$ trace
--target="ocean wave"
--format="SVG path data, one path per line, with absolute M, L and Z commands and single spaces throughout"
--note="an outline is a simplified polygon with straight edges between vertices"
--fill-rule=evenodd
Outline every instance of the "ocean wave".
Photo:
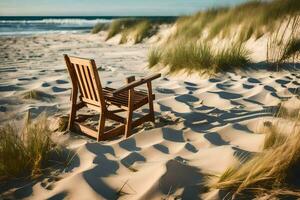
M 5 24 L 64 24 L 83 25 L 93 25 L 97 23 L 108 23 L 112 21 L 113 20 L 105 19 L 90 19 L 92 20 L 86 19 L 64 19 L 55 19 L 47 18 L 49 19 L 35 20 L 0 20 L 0 23 Z
M 13 31 L 1 32 L 0 30 L 0 36 L 9 36 L 26 35 L 32 35 L 49 34 L 58 34 L 75 33 L 83 33 L 87 31 L 81 30 L 82 31 L 78 30 L 71 30 L 67 31 L 65 30 L 61 31 L 57 30 L 49 30 L 47 31 L 21 31 L 15 32 L 17 31 Z

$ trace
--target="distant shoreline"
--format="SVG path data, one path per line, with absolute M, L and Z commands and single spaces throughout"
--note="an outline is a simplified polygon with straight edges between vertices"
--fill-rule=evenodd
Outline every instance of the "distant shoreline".
M 26 35 L 42 34 L 53 33 L 82 33 L 89 32 L 93 28 L 95 24 L 100 23 L 109 23 L 113 20 L 123 18 L 146 19 L 150 21 L 154 21 L 161 20 L 165 22 L 173 22 L 178 18 L 174 16 L 0 16 L 0 36 Z

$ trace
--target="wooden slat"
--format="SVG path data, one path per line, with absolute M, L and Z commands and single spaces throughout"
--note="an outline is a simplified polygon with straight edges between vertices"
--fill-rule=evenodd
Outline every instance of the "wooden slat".
M 121 123 L 125 123 L 126 120 L 124 120 L 126 119 L 122 117 L 115 114 L 111 112 L 107 112 L 107 116 L 108 118 Z
M 122 109 L 117 109 L 115 110 L 111 110 L 108 112 L 113 113 L 123 112 L 127 110 Z
M 113 93 L 116 89 L 111 88 L 107 87 L 106 87 L 104 88 L 103 89 L 104 93 L 106 93 L 111 96 L 113 97 L 116 96 L 128 96 L 128 92 L 126 91 L 124 91 L 118 94 L 113 95 Z M 134 93 L 134 95 L 138 97 L 139 98 L 143 98 L 148 95 L 147 94 L 147 93 L 140 91 L 135 90 Z
M 121 134 L 124 133 L 125 127 L 125 125 L 123 124 L 119 126 L 106 132 L 101 136 L 100 140 L 106 140 Z
M 83 65 L 79 65 L 79 67 L 78 67 L 82 77 L 83 83 L 83 87 L 85 88 L 86 94 L 87 95 L 86 98 L 91 99 L 90 91 L 87 83 L 85 72 L 84 67 Z
M 104 96 L 101 83 L 99 75 L 97 69 L 95 61 L 92 59 L 91 58 L 90 62 L 92 69 L 93 78 L 95 85 L 95 89 L 98 95 L 98 100 L 101 104 L 103 112 L 104 111 L 106 111 L 106 105 Z
M 83 125 L 78 122 L 75 122 L 76 128 L 80 130 L 82 133 L 86 134 L 95 138 L 97 138 L 98 134 L 97 131 L 87 126 Z
M 82 97 L 82 101 L 86 103 L 95 105 L 96 106 L 100 107 L 100 102 L 95 101 L 84 97 Z
M 151 121 L 151 115 L 149 114 L 146 115 L 132 122 L 132 127 L 136 127 L 140 125 L 145 122 L 150 121 Z
M 147 98 L 143 99 L 143 100 L 139 102 L 134 104 L 133 107 L 134 111 L 135 110 L 144 105 L 148 103 L 148 99 Z
M 96 115 L 89 114 L 91 115 L 79 115 L 76 120 L 76 122 L 83 122 L 90 118 L 94 117 Z
M 118 89 L 113 92 L 113 95 L 115 95 L 124 91 L 127 91 L 132 88 L 136 87 L 145 83 L 153 80 L 160 77 L 162 75 L 160 74 L 154 74 L 136 81 L 134 81 Z
M 86 103 L 86 106 L 91 109 L 96 111 L 101 112 L 101 110 L 102 110 L 100 106 L 96 106 L 92 104 Z
M 95 93 L 91 79 L 89 71 L 89 67 L 87 66 L 83 66 L 85 73 L 85 74 L 87 85 L 88 86 L 91 97 L 92 100 L 97 101 Z
M 83 97 L 87 98 L 87 96 L 83 82 L 81 71 L 80 72 L 79 65 L 77 64 L 73 64 L 75 70 L 77 75 L 77 79 L 79 83 L 81 90 L 81 94 L 82 92 Z
M 71 56 L 69 56 L 70 62 L 73 63 L 80 65 L 89 65 L 90 63 L 90 59 L 77 57 Z
M 91 82 L 94 93 L 96 100 L 96 101 L 100 101 L 100 99 L 99 95 L 100 89 L 98 88 L 97 87 L 96 79 L 94 75 L 94 73 L 99 73 L 97 72 L 98 71 L 94 72 L 93 67 L 92 65 L 89 69 L 89 73 L 91 80 Z

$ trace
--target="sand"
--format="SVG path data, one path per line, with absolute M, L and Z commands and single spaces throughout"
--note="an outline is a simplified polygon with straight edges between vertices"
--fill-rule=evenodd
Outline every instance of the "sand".
M 153 83 L 156 99 L 155 104 L 156 124 L 147 123 L 135 130 L 135 134 L 126 139 L 122 138 L 101 142 L 73 133 L 57 133 L 55 139 L 77 153 L 70 165 L 57 175 L 40 180 L 5 191 L 5 195 L 12 192 L 15 198 L 34 199 L 148 199 L 196 199 L 200 198 L 217 199 L 218 193 L 203 194 L 202 184 L 207 174 L 219 175 L 240 158 L 262 150 L 262 145 L 265 135 L 260 133 L 264 121 L 272 120 L 272 116 L 281 101 L 291 99 L 295 102 L 300 103 L 293 93 L 298 92 L 300 75 L 296 71 L 288 70 L 278 71 L 254 70 L 221 74 L 207 79 L 196 74 L 171 76 L 165 74 Z M 104 42 L 102 36 L 87 34 L 47 34 L 49 35 L 6 37 L 0 37 L 0 73 L 0 124 L 10 121 L 20 121 L 28 110 L 35 116 L 46 111 L 51 117 L 66 115 L 69 109 L 70 83 L 62 55 L 63 53 L 96 59 L 102 84 L 111 87 L 118 87 L 125 83 L 125 77 L 134 75 L 138 77 L 153 73 L 147 69 L 147 54 L 150 43 L 134 45 L 117 45 L 115 40 Z M 24 99 L 24 93 L 34 90 L 41 91 L 40 100 Z M 137 111 L 142 114 L 147 112 L 147 106 Z

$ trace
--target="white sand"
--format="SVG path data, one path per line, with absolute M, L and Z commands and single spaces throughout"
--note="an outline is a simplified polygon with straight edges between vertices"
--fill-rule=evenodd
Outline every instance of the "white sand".
M 231 163 L 252 152 L 260 152 L 265 135 L 259 133 L 263 122 L 272 118 L 272 108 L 276 107 L 281 100 L 291 98 L 295 90 L 299 88 L 299 74 L 291 71 L 273 72 L 264 70 L 256 71 L 251 71 L 240 73 L 228 73 L 212 78 L 202 78 L 198 75 L 170 77 L 165 76 L 155 81 L 153 85 L 156 96 L 155 108 L 157 121 L 155 128 L 150 123 L 138 128 L 137 133 L 126 139 L 122 138 L 98 143 L 91 139 L 73 134 L 60 135 L 57 139 L 67 144 L 68 148 L 78 153 L 67 168 L 55 178 L 46 178 L 40 181 L 13 190 L 16 198 L 41 199 L 51 198 L 56 199 L 116 199 L 119 195 L 119 199 L 160 199 L 164 198 L 173 199 L 180 197 L 184 199 L 195 199 L 201 196 L 202 190 L 201 184 L 205 174 L 221 174 Z M 99 67 L 103 69 L 99 73 L 103 85 L 117 87 L 123 84 L 126 76 L 132 75 L 141 76 L 150 73 L 147 67 L 147 50 L 150 44 L 130 45 L 115 45 L 113 41 L 109 44 L 102 41 L 97 35 L 83 34 L 60 35 L 54 34 L 37 36 L 0 38 L 0 55 L 1 59 L 0 68 L 0 124 L 15 119 L 20 119 L 29 109 L 35 116 L 44 111 L 50 114 L 62 115 L 67 113 L 69 109 L 70 84 L 62 54 L 66 53 L 72 55 L 94 58 Z M 38 90 L 45 93 L 42 100 L 22 100 L 22 94 L 31 90 Z M 217 198 L 217 193 L 204 196 L 213 199 Z M 139 110 L 140 114 L 147 112 L 147 107 Z M 298 99 L 294 98 L 295 102 L 299 103 Z

